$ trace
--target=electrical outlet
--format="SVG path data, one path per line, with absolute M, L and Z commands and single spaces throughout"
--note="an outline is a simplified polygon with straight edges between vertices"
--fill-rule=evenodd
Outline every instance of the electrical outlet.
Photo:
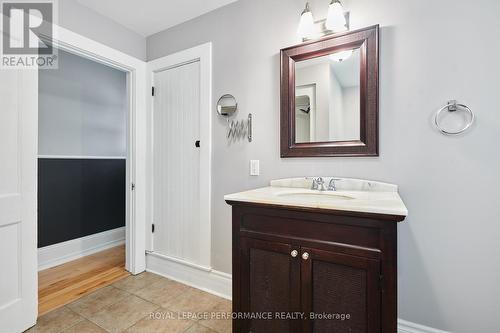
M 253 176 L 258 176 L 260 173 L 259 160 L 250 160 L 250 175 Z

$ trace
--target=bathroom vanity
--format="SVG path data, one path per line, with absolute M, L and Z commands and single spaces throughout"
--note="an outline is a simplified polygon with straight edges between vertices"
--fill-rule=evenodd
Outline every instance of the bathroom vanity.
M 233 311 L 240 315 L 233 322 L 233 332 L 318 332 L 344 332 L 395 333 L 397 328 L 397 222 L 403 221 L 408 211 L 399 196 L 395 185 L 362 180 L 321 177 L 321 186 L 311 178 L 301 178 L 272 181 L 271 186 L 225 196 L 226 202 L 232 206 L 233 278 Z

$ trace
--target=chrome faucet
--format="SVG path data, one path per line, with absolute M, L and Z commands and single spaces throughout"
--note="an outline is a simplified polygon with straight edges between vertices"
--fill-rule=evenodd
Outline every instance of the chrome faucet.
M 332 178 L 329 182 L 328 187 L 325 186 L 325 180 L 321 177 L 316 177 L 318 178 L 313 178 L 311 190 L 326 191 L 335 191 L 337 190 L 336 185 L 336 181 L 341 180 L 338 178 Z

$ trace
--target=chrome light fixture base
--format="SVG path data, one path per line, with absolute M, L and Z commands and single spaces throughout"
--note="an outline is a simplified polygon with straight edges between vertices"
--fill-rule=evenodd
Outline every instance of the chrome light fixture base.
M 313 22 L 315 26 L 319 26 L 318 33 L 318 35 L 314 37 L 302 37 L 302 41 L 304 42 L 316 39 L 316 38 L 320 38 L 325 36 L 334 34 L 339 32 L 332 31 L 327 28 L 326 27 L 326 18 L 324 19 Z M 346 28 L 345 32 L 350 30 L 350 11 L 345 11 L 344 14 L 346 21 Z

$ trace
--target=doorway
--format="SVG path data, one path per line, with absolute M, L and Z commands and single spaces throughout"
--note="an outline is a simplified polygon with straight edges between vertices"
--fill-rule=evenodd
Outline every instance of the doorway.
M 2 94 L 0 100 L 0 104 L 5 112 L 0 113 L 1 140 L 0 149 L 4 158 L 0 172 L 0 181 L 4 184 L 0 198 L 0 243 L 2 251 L 11 255 L 0 257 L 0 264 L 4 272 L 1 276 L 0 325 L 6 331 L 23 331 L 36 323 L 37 315 L 38 292 L 37 233 L 37 192 L 38 70 L 18 70 L 1 71 Z M 139 274 L 145 270 L 146 226 L 148 211 L 146 206 L 147 190 L 147 115 L 145 111 L 146 101 L 146 62 L 135 58 L 61 27 L 57 27 L 57 38 L 40 37 L 57 48 L 126 72 L 127 82 L 128 109 L 126 187 L 126 226 L 125 230 L 126 256 L 125 268 L 132 274 Z
M 127 199 L 126 176 L 129 172 L 127 168 L 127 134 L 129 109 L 126 72 L 64 50 L 58 50 L 58 69 L 40 69 L 38 73 L 38 255 L 39 283 L 39 316 L 128 275 L 125 269 L 125 247 Z

